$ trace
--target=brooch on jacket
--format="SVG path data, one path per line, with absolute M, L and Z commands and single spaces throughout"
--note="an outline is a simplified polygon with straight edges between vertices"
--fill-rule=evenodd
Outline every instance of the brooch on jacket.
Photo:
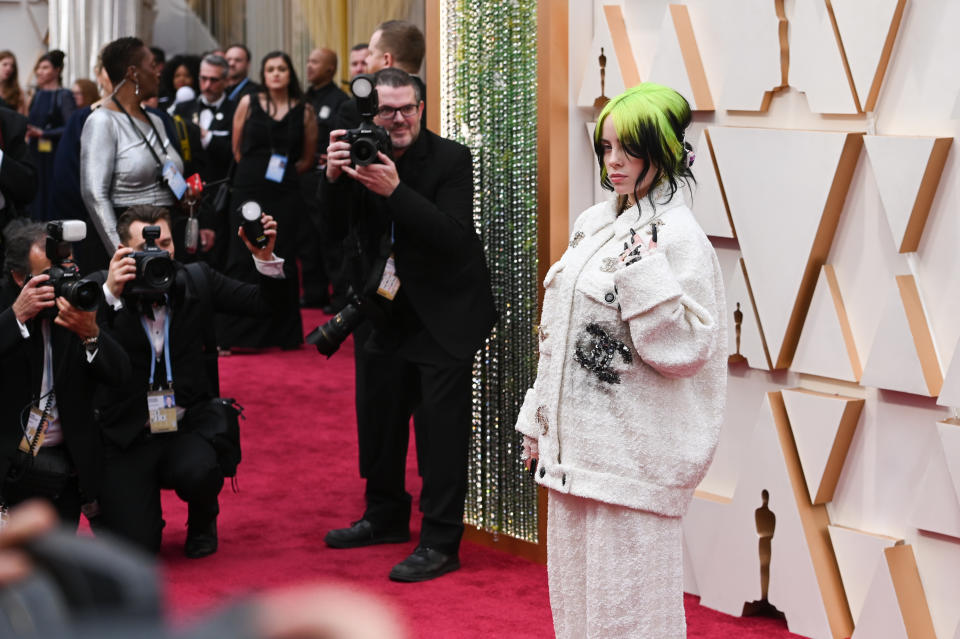
M 610 384 L 617 384 L 621 382 L 620 375 L 609 366 L 618 353 L 626 365 L 632 363 L 632 355 L 628 347 L 622 342 L 612 337 L 601 327 L 595 323 L 591 323 L 586 326 L 581 334 L 577 339 L 574 358 L 578 364 L 592 373 L 602 382 Z

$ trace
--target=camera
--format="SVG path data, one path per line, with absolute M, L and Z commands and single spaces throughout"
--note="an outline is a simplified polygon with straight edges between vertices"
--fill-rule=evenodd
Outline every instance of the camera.
M 243 203 L 239 208 L 240 214 L 243 219 L 242 228 L 247 239 L 256 247 L 261 249 L 267 246 L 269 239 L 264 232 L 264 227 L 260 220 L 262 215 L 262 209 L 258 202 L 252 200 Z
M 306 343 L 314 345 L 320 353 L 329 358 L 335 353 L 346 339 L 364 320 L 364 316 L 360 309 L 360 303 L 355 295 L 351 295 L 351 301 L 333 317 L 322 325 L 318 326 L 305 338 Z
M 161 231 L 160 226 L 148 226 L 143 229 L 142 235 L 145 242 L 144 250 L 134 252 L 128 256 L 135 260 L 136 268 L 136 278 L 126 286 L 125 294 L 132 296 L 159 299 L 172 288 L 175 277 L 175 267 L 169 252 L 156 246 L 156 240 L 160 237 Z
M 46 228 L 47 232 L 45 251 L 52 267 L 44 271 L 50 279 L 42 285 L 53 287 L 55 297 L 62 297 L 79 310 L 92 311 L 96 309 L 102 296 L 101 287 L 95 282 L 81 277 L 78 268 L 71 258 L 71 243 L 83 240 L 86 236 L 86 223 L 78 220 L 49 221 Z M 59 310 L 55 306 L 40 312 L 41 317 L 54 318 Z
M 356 166 L 363 166 L 372 164 L 377 161 L 377 153 L 381 151 L 388 156 L 392 154 L 392 147 L 389 135 L 385 129 L 373 123 L 373 116 L 377 109 L 378 101 L 373 76 L 368 74 L 359 74 L 351 82 L 351 89 L 362 121 L 358 127 L 347 130 L 343 139 L 351 146 L 351 161 Z

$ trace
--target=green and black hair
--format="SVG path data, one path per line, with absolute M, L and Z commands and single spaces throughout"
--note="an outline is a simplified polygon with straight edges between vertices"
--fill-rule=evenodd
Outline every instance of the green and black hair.
M 645 168 L 637 180 L 635 189 L 643 182 L 651 169 L 656 171 L 647 196 L 652 204 L 657 205 L 652 196 L 655 186 L 663 184 L 669 185 L 669 201 L 680 187 L 681 181 L 695 182 L 688 159 L 689 145 L 684 144 L 684 133 L 691 121 L 691 111 L 687 100 L 672 88 L 650 82 L 645 82 L 631 88 L 608 102 L 599 115 L 594 134 L 594 147 L 601 170 L 601 185 L 608 190 L 615 190 L 609 179 L 603 159 L 602 132 L 605 119 L 609 116 L 613 116 L 618 139 L 625 152 L 632 156 L 645 160 Z M 628 207 L 626 195 L 618 198 L 618 214 Z

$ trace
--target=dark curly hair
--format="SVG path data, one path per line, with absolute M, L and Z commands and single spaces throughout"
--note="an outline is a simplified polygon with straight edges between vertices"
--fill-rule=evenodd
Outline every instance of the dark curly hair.
M 177 70 L 181 67 L 186 67 L 192 77 L 192 81 L 190 86 L 194 89 L 195 93 L 199 93 L 199 78 L 201 57 L 194 55 L 177 55 L 166 62 L 160 80 L 160 86 L 159 95 L 162 97 L 169 97 L 172 99 L 176 96 L 176 91 L 173 86 L 174 77 Z

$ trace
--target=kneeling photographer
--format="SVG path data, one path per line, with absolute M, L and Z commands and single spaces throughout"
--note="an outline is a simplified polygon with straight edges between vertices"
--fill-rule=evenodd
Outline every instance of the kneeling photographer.
M 403 488 L 410 416 L 415 412 L 417 452 L 423 481 L 421 498 L 422 530 L 417 550 L 393 568 L 389 578 L 399 581 L 425 581 L 459 568 L 458 550 L 462 534 L 468 445 L 471 422 L 471 371 L 473 356 L 488 335 L 496 317 L 485 258 L 473 221 L 473 174 L 469 149 L 420 127 L 424 103 L 417 80 L 402 70 L 387 67 L 373 76 L 357 76 L 351 85 L 363 122 L 357 129 L 331 131 L 326 177 L 319 192 L 331 231 L 344 239 L 346 270 L 356 294 L 351 305 L 307 339 L 329 356 L 355 327 L 357 407 L 361 475 L 366 479 L 366 511 L 350 527 L 329 531 L 324 542 L 337 549 L 409 540 L 411 497 Z
M 36 496 L 52 502 L 64 524 L 76 528 L 83 506 L 89 517 L 95 515 L 102 458 L 101 440 L 94 417 L 92 397 L 99 385 L 119 385 L 130 373 L 129 359 L 117 343 L 97 326 L 96 310 L 101 300 L 99 285 L 81 278 L 71 258 L 71 242 L 84 239 L 86 228 L 82 221 L 58 221 L 45 224 L 24 221 L 11 222 L 5 229 L 7 251 L 4 264 L 5 280 L 0 288 L 0 499 L 6 507 Z
M 247 315 L 269 315 L 283 292 L 283 260 L 273 254 L 278 225 L 268 214 L 259 217 L 259 241 L 255 247 L 242 227 L 238 232 L 251 254 L 260 275 L 259 285 L 229 279 L 202 262 L 184 266 L 175 261 L 168 210 L 140 204 L 122 213 L 116 228 L 122 243 L 111 260 L 109 271 L 94 275 L 102 284 L 107 304 L 105 328 L 128 353 L 133 371 L 121 387 L 101 391 L 96 400 L 105 442 L 105 460 L 101 505 L 104 527 L 151 552 L 159 551 L 163 524 L 159 490 L 171 487 L 188 505 L 188 528 L 184 554 L 195 559 L 217 551 L 218 494 L 223 484 L 226 463 L 218 435 L 225 432 L 232 407 L 219 400 L 213 320 L 216 311 Z

